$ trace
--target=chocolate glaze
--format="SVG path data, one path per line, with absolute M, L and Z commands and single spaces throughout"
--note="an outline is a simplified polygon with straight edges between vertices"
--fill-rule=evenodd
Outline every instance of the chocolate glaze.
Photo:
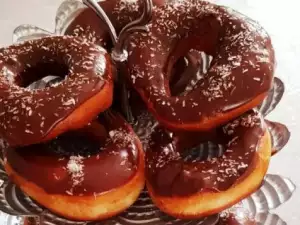
M 213 133 L 205 135 L 201 134 L 186 134 L 183 136 L 179 134 L 171 134 L 160 127 L 153 133 L 148 145 L 146 153 L 146 177 L 156 194 L 163 196 L 187 196 L 206 191 L 215 192 L 223 191 L 228 189 L 237 182 L 239 178 L 253 169 L 251 166 L 255 161 L 257 156 L 256 152 L 262 136 L 264 132 L 263 122 L 258 113 L 254 111 L 250 111 L 239 118 L 216 130 L 214 136 Z M 192 162 L 183 160 L 183 152 L 190 148 L 190 145 L 201 141 L 201 138 L 223 145 L 225 150 L 223 156 L 209 160 Z
M 85 9 L 77 16 L 74 19 L 66 29 L 64 34 L 77 36 L 86 38 L 90 41 L 106 47 L 106 49 L 111 49 L 111 42 L 107 28 L 103 21 L 99 19 L 95 13 L 89 8 Z M 123 27 L 129 23 L 137 19 L 141 16 L 142 10 L 142 0 L 111 0 L 107 1 L 102 1 L 98 3 L 106 13 L 113 25 L 117 32 L 120 32 Z M 154 5 L 158 5 L 163 4 L 164 0 L 154 0 Z
M 137 139 L 132 129 L 123 119 L 118 116 L 113 116 L 105 120 L 107 122 L 106 129 L 96 121 L 87 127 L 72 133 L 65 134 L 50 142 L 46 143 L 13 149 L 8 147 L 4 149 L 5 157 L 5 162 L 9 164 L 18 175 L 42 188 L 46 192 L 50 194 L 56 194 L 80 196 L 87 195 L 97 195 L 121 186 L 127 182 L 135 175 L 139 161 L 138 156 L 139 152 L 137 144 Z
M 11 46 L 7 48 L 0 49 L 0 124 L 1 128 L 0 133 L 1 137 L 12 145 L 19 146 L 37 143 L 51 131 L 55 125 L 64 119 L 83 103 L 101 91 L 105 84 L 112 82 L 110 58 L 104 49 L 91 43 L 78 38 L 65 36 L 66 37 L 51 37 L 30 41 L 20 44 Z M 59 73 L 55 75 L 67 76 L 66 79 L 57 85 L 39 90 L 31 90 L 23 87 L 47 75 L 48 72 Z
M 153 21 L 148 25 L 149 33 L 134 33 L 130 39 L 128 64 L 129 72 L 128 79 L 143 97 L 150 109 L 161 122 L 167 121 L 173 124 L 192 124 L 200 121 L 204 123 L 206 119 L 215 117 L 217 113 L 229 112 L 243 105 L 261 94 L 266 94 L 271 86 L 274 68 L 274 54 L 270 39 L 262 27 L 248 18 L 230 9 L 202 1 L 194 0 L 190 1 L 180 1 L 167 3 L 163 6 L 154 8 Z M 191 49 L 202 51 L 214 57 L 208 72 L 201 80 L 200 76 L 195 88 L 181 96 L 170 96 L 169 80 L 171 75 L 170 71 L 177 59 L 185 55 Z M 220 124 L 212 124 L 216 126 Z

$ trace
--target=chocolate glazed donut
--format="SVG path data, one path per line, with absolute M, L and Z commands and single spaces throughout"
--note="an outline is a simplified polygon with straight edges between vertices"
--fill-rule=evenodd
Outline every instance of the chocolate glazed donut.
M 104 219 L 111 217 L 123 211 L 135 202 L 144 186 L 145 181 L 144 174 L 144 153 L 140 142 L 129 124 L 117 114 L 110 114 L 106 113 L 105 119 L 100 122 L 95 121 L 84 128 L 61 135 L 56 139 L 49 142 L 25 147 L 13 148 L 8 147 L 4 149 L 5 161 L 5 168 L 10 178 L 27 194 L 39 203 L 54 212 L 67 218 L 81 221 Z
M 78 38 L 64 36 L 66 37 L 51 37 L 30 41 L 17 45 L 6 48 L 0 49 L 0 123 L 1 127 L 0 134 L 11 146 L 21 146 L 33 144 L 49 140 L 69 130 L 80 128 L 85 125 L 110 106 L 112 102 L 113 83 L 112 74 L 112 67 L 110 58 L 106 51 L 101 47 Z M 52 73 L 66 77 L 62 82 L 54 86 L 42 89 L 32 90 L 25 88 L 31 83 Z
M 208 216 L 219 212 L 232 206 L 255 191 L 261 184 L 266 173 L 271 155 L 271 144 L 270 135 L 263 120 L 258 113 L 254 111 L 249 111 L 239 118 L 217 129 L 213 132 L 201 134 L 185 134 L 185 137 L 178 135 L 170 135 L 162 129 L 160 129 L 153 133 L 149 146 L 146 152 L 146 177 L 148 190 L 155 204 L 163 211 L 177 218 L 186 218 L 188 219 Z M 183 161 L 183 153 L 187 148 L 187 144 L 206 136 L 211 138 L 205 139 L 224 146 L 224 154 L 220 157 L 202 161 Z
M 147 104 L 149 109 L 162 124 L 172 129 L 199 130 L 208 130 L 226 122 L 240 115 L 261 103 L 267 94 L 273 80 L 274 64 L 274 54 L 270 39 L 262 27 L 248 18 L 228 8 L 219 6 L 203 1 L 191 0 L 166 3 L 163 7 L 155 7 L 152 22 L 149 26 L 149 33 L 134 33 L 129 42 L 129 54 L 128 63 L 129 73 L 128 78 Z M 171 71 L 173 66 L 179 58 L 187 54 L 191 49 L 202 51 L 209 55 L 213 56 L 213 60 L 207 73 L 199 79 L 193 90 L 186 92 L 179 96 L 171 96 L 169 84 Z

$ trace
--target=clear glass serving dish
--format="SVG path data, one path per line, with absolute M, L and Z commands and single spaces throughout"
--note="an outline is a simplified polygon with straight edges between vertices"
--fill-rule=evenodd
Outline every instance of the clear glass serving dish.
M 216 225 L 219 223 L 220 215 L 214 215 L 210 217 L 191 221 L 184 221 L 173 218 L 161 212 L 152 202 L 146 190 L 143 191 L 136 203 L 122 214 L 107 221 L 91 222 L 86 221 L 80 222 L 70 221 L 53 214 L 48 210 L 40 206 L 27 196 L 12 183 L 9 180 L 2 166 L 0 166 L 0 211 L 0 225 L 23 225 L 26 217 L 38 217 L 44 224 L 51 225 L 74 225 L 78 224 L 93 225 L 97 224 L 102 225 L 132 225 L 136 224 L 147 225 L 173 224 L 184 225 L 196 224 L 207 225 Z M 261 188 L 255 193 L 235 206 L 228 210 L 228 212 L 234 212 L 243 225 L 243 216 L 245 212 L 250 213 L 259 224 L 270 225 L 281 225 L 288 224 L 273 211 L 291 198 L 296 188 L 295 184 L 289 179 L 281 175 L 278 168 L 279 174 L 268 174 Z M 14 30 L 13 39 L 13 43 L 53 35 L 62 35 L 69 24 L 85 7 L 81 1 L 77 0 L 65 0 L 58 9 L 56 16 L 56 26 L 54 31 L 48 31 L 33 25 L 21 25 Z M 269 96 L 259 108 L 259 109 L 265 117 L 274 109 L 283 97 L 284 86 L 280 79 L 275 78 L 273 88 L 270 92 Z M 274 147 L 280 149 L 285 145 L 287 139 L 283 138 L 289 136 L 289 130 L 284 130 L 279 133 L 276 127 L 270 127 Z M 202 151 L 194 152 L 186 156 L 187 158 L 202 159 L 209 157 L 216 157 L 216 152 L 222 151 L 207 151 L 211 154 L 205 154 L 202 147 Z M 154 124 L 135 124 L 135 129 L 142 139 L 147 136 L 149 130 L 145 128 Z M 31 85 L 31 88 L 43 87 L 51 80 L 56 77 L 48 77 Z M 277 152 L 277 155 L 285 154 L 285 152 Z M 208 145 L 205 149 L 216 147 Z M 203 60 L 207 60 L 207 57 L 203 56 Z M 279 105 L 279 111 L 281 106 Z

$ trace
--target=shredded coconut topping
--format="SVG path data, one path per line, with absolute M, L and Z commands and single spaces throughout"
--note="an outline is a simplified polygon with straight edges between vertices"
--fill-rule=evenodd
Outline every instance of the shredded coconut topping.
M 118 148 L 124 147 L 128 147 L 130 145 L 132 147 L 134 147 L 133 141 L 134 139 L 131 134 L 127 133 L 129 132 L 121 128 L 120 128 L 118 129 L 117 129 L 109 131 L 109 135 L 112 142 L 117 145 Z
M 71 185 L 74 187 L 78 186 L 82 181 L 83 183 L 84 177 L 84 167 L 83 160 L 84 158 L 80 156 L 71 156 L 67 164 L 67 170 L 70 175 L 71 175 L 73 184 Z

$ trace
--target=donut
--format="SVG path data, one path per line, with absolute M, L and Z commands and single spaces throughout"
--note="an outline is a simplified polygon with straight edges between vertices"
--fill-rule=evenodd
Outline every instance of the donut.
M 92 120 L 101 112 L 105 110 L 112 104 L 113 90 L 112 64 L 109 56 L 103 48 L 79 38 L 65 36 L 63 37 L 48 37 L 26 42 L 6 48 L 0 49 L 0 136 L 12 146 L 21 146 L 34 144 L 46 141 L 52 139 L 69 130 L 80 128 L 84 126 Z M 44 89 L 32 90 L 26 87 L 33 82 L 51 74 L 66 77 L 63 81 L 56 85 Z
M 177 218 L 188 219 L 198 218 L 208 216 L 217 213 L 234 205 L 257 190 L 260 186 L 267 171 L 271 154 L 271 140 L 269 132 L 264 121 L 258 112 L 251 110 L 244 114 L 240 117 L 218 128 L 214 131 L 195 134 L 185 132 L 184 136 L 169 132 L 162 128 L 159 128 L 153 132 L 146 149 L 146 181 L 148 190 L 151 197 L 155 204 L 164 212 Z M 222 156 L 200 161 L 194 161 L 184 160 L 184 153 L 188 150 L 198 147 L 186 145 L 204 139 L 224 147 L 224 152 Z
M 4 154 L 5 168 L 11 180 L 17 184 L 24 192 L 35 200 L 40 204 L 53 212 L 66 218 L 74 220 L 86 221 L 104 219 L 111 217 L 123 211 L 135 202 L 144 186 L 145 182 L 144 173 L 144 154 L 139 140 L 133 131 L 130 125 L 126 123 L 124 119 L 115 113 L 111 113 L 104 116 L 103 121 L 94 121 L 89 125 L 79 130 L 68 132 L 49 142 L 35 145 L 13 148 L 7 146 L 4 150 Z
M 170 1 L 161 6 L 154 7 L 152 22 L 148 25 L 149 31 L 145 33 L 135 33 L 128 39 L 128 70 L 127 79 L 142 97 L 149 109 L 160 123 L 172 130 L 206 131 L 222 125 L 246 112 L 260 104 L 266 96 L 273 80 L 274 66 L 274 53 L 269 36 L 260 25 L 245 16 L 227 8 L 203 1 L 193 0 L 189 1 Z M 172 95 L 170 89 L 170 80 L 172 68 L 179 58 L 186 55 L 191 49 L 202 52 L 213 57 L 210 67 L 205 75 L 200 77 L 193 89 L 178 95 Z

